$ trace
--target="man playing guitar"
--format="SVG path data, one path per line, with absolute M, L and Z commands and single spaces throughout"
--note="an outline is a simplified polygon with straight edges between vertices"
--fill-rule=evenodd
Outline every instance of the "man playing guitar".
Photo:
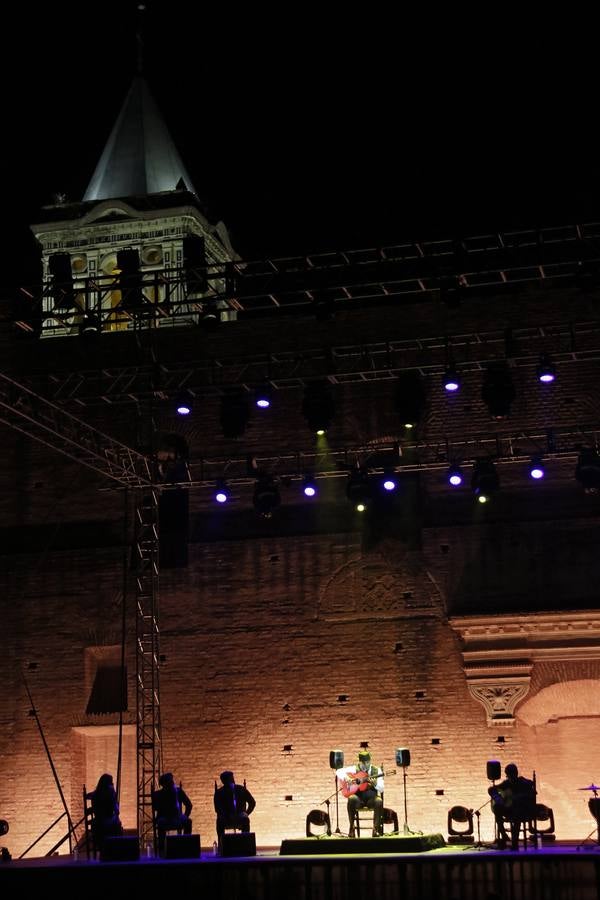
M 376 766 L 371 764 L 371 756 L 369 750 L 360 750 L 355 764 L 347 767 L 338 769 L 336 773 L 341 792 L 348 798 L 349 837 L 355 838 L 355 816 L 358 809 L 365 808 L 374 810 L 373 825 L 373 837 L 382 834 L 383 821 L 383 800 L 381 795 L 384 789 L 384 780 L 382 770 Z
M 492 801 L 491 805 L 495 817 L 498 830 L 498 849 L 505 849 L 508 839 L 508 835 L 505 828 L 504 822 L 509 821 L 511 829 L 511 846 L 513 850 L 518 850 L 519 833 L 521 824 L 532 819 L 534 815 L 535 799 L 535 791 L 533 781 L 518 775 L 518 769 L 515 763 L 510 763 L 505 768 L 506 779 L 498 785 L 491 786 L 488 790 Z

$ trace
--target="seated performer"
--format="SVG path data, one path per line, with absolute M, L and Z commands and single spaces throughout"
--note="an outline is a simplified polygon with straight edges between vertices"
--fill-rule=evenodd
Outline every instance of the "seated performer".
M 227 770 L 221 773 L 220 778 L 223 786 L 215 790 L 214 799 L 214 807 L 217 814 L 216 827 L 219 843 L 226 828 L 236 828 L 243 832 L 250 832 L 250 817 L 256 805 L 256 801 L 246 787 L 236 784 L 233 772 Z
M 152 792 L 152 805 L 154 813 L 157 832 L 159 853 L 163 854 L 165 847 L 165 838 L 167 830 L 175 830 L 180 831 L 184 834 L 191 834 L 192 828 L 192 823 L 189 817 L 193 804 L 181 786 L 176 787 L 172 773 L 164 773 L 159 779 L 160 789 Z
M 365 807 L 374 811 L 372 836 L 380 836 L 383 832 L 383 800 L 381 796 L 384 789 L 384 783 L 383 772 L 378 767 L 371 764 L 371 756 L 369 750 L 359 750 L 356 764 L 343 768 L 338 769 L 336 773 L 343 795 L 348 798 L 349 837 L 355 838 L 355 815 L 358 808 Z
M 518 775 L 518 769 L 515 763 L 510 763 L 505 768 L 506 779 L 497 785 L 493 785 L 488 789 L 492 802 L 492 806 L 498 830 L 498 849 L 505 849 L 508 839 L 508 835 L 503 822 L 509 821 L 511 830 L 511 850 L 518 850 L 519 832 L 523 822 L 527 822 L 533 818 L 535 807 L 535 791 L 533 781 Z
M 95 790 L 87 794 L 87 799 L 91 800 L 93 818 L 92 827 L 94 841 L 98 849 L 101 851 L 106 837 L 121 836 L 123 831 L 119 815 L 119 805 L 113 782 L 113 778 L 110 774 L 106 773 L 100 776 Z

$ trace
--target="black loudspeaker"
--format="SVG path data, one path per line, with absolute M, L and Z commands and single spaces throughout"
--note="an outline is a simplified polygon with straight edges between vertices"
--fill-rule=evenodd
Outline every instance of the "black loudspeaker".
M 161 492 L 159 499 L 159 559 L 161 568 L 179 568 L 188 566 L 189 510 L 189 491 L 177 488 Z
M 130 861 L 139 859 L 139 845 L 137 836 L 117 836 L 105 838 L 100 856 L 101 861 Z
M 74 290 L 71 261 L 70 255 L 66 253 L 56 253 L 49 256 L 49 270 L 52 277 L 52 292 L 55 308 L 68 309 L 74 307 Z
M 199 858 L 201 854 L 200 834 L 180 835 L 171 835 L 167 834 L 165 844 L 165 858 L 170 859 L 195 858 Z
M 208 287 L 207 271 L 206 273 L 207 262 L 204 237 L 197 235 L 188 235 L 183 238 L 183 257 L 185 276 L 187 287 L 189 292 L 207 293 Z
M 125 249 L 117 251 L 117 267 L 120 271 L 119 280 L 119 286 L 122 292 L 121 305 L 124 309 L 132 311 L 138 308 L 144 304 L 144 299 L 141 284 L 140 261 L 139 253 L 137 249 Z
M 400 748 L 396 749 L 395 756 L 397 766 L 408 767 L 410 764 L 410 750 L 406 748 Z
M 330 768 L 334 769 L 338 769 L 344 767 L 344 755 L 343 751 L 339 750 L 331 750 L 329 756 L 329 762 Z
M 500 779 L 501 775 L 501 765 L 500 761 L 496 760 L 487 760 L 487 776 L 488 780 L 494 781 Z
M 247 857 L 256 855 L 256 846 L 255 835 L 252 831 L 248 833 L 226 833 L 222 835 L 220 852 L 222 857 Z

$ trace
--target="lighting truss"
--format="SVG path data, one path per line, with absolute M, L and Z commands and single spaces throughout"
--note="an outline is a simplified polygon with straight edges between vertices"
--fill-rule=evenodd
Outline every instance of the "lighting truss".
M 74 280 L 75 307 L 67 310 L 55 304 L 50 281 L 42 291 L 23 291 L 24 309 L 41 316 L 42 334 L 78 333 L 78 317 L 85 312 L 99 316 L 102 331 L 198 323 L 207 302 L 238 317 L 288 313 L 313 313 L 315 296 L 327 290 L 332 309 L 382 303 L 401 303 L 404 297 L 426 297 L 454 278 L 463 293 L 527 282 L 576 280 L 584 267 L 587 272 L 600 270 L 600 222 L 495 233 L 455 240 L 413 242 L 391 246 L 264 260 L 215 263 L 205 268 L 207 290 L 204 296 L 188 290 L 183 269 L 142 272 L 136 288 L 141 291 L 142 305 L 134 313 L 115 300 L 121 284 L 113 275 Z M 20 314 L 15 323 L 22 329 L 31 330 L 31 316 Z

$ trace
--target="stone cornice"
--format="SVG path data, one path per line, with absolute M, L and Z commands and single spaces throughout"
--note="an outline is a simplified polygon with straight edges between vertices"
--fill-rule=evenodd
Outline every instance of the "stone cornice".
M 449 625 L 460 638 L 464 672 L 471 695 L 484 706 L 488 725 L 513 725 L 515 707 L 527 694 L 535 661 L 596 659 L 600 658 L 600 612 L 582 611 L 509 615 L 476 615 L 451 617 Z

